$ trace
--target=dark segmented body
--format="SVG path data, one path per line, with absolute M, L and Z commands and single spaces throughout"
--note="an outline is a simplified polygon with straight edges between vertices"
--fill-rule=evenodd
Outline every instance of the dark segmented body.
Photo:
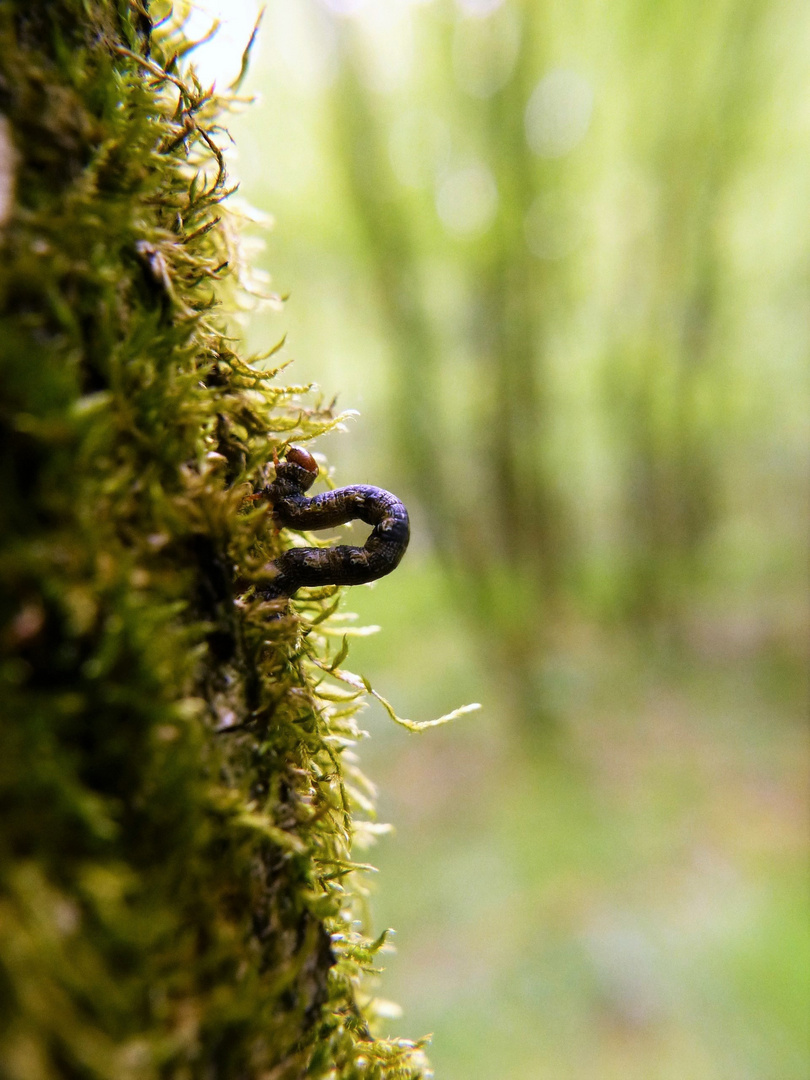
M 262 492 L 271 502 L 275 521 L 283 527 L 309 531 L 337 526 L 358 519 L 374 527 L 363 547 L 343 545 L 330 548 L 293 548 L 286 551 L 268 566 L 277 573 L 271 583 L 261 586 L 260 592 L 267 599 L 293 595 L 299 588 L 328 585 L 354 585 L 367 583 L 391 573 L 402 559 L 409 541 L 409 518 L 404 504 L 390 492 L 369 485 L 352 485 L 309 498 L 304 493 L 317 476 L 317 465 L 308 453 L 297 448 L 290 448 L 286 461 L 276 465 L 276 480 Z

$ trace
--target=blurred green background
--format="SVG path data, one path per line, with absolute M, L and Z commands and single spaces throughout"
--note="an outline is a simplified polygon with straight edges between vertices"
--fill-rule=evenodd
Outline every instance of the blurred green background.
M 276 221 L 256 262 L 290 298 L 284 309 L 246 315 L 245 339 L 258 352 L 287 332 L 293 381 L 318 381 L 324 396 L 361 413 L 348 432 L 321 440 L 338 483 L 371 482 L 397 491 L 412 509 L 413 546 L 396 575 L 350 594 L 344 604 L 383 632 L 355 641 L 348 666 L 365 674 L 403 715 L 423 720 L 474 699 L 484 710 L 428 734 L 410 737 L 372 708 L 360 759 L 380 789 L 380 816 L 397 830 L 369 855 L 382 871 L 372 884 L 372 923 L 398 929 L 379 992 L 405 1008 L 391 1033 L 434 1036 L 431 1056 L 440 1080 L 806 1080 L 810 1075 L 810 953 L 808 857 L 808 465 L 810 385 L 810 7 L 792 0 L 620 0 L 574 4 L 548 0 L 269 0 L 246 90 L 261 100 L 231 123 L 242 196 Z M 197 54 L 204 76 L 233 77 L 258 5 L 231 1 L 224 30 Z

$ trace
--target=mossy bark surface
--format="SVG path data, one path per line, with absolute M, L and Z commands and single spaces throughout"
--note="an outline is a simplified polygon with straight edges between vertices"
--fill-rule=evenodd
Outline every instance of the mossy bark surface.
M 3 0 L 0 4 L 0 886 L 0 1076 L 9 1080 L 59 1078 L 246 1077 L 417 1077 L 430 1075 L 419 1045 L 375 1037 L 373 1002 L 363 982 L 378 945 L 361 935 L 351 844 L 368 811 L 362 778 L 344 752 L 359 735 L 354 718 L 363 687 L 324 687 L 335 602 L 326 595 L 266 605 L 245 587 L 280 548 L 266 511 L 244 498 L 262 482 L 274 448 L 316 436 L 337 422 L 330 412 L 237 355 L 226 321 L 237 291 L 233 229 L 222 203 L 228 187 L 221 156 L 221 107 L 184 66 L 182 27 L 154 24 L 145 0 Z

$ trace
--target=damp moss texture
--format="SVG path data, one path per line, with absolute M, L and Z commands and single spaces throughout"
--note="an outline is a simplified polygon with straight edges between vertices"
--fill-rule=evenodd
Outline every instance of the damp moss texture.
M 200 86 L 186 60 L 181 20 L 142 0 L 0 0 L 0 865 L 0 1076 L 3 1080 L 200 1078 L 416 1078 L 430 1075 L 420 1044 L 380 1037 L 368 976 L 380 945 L 361 930 L 362 882 L 351 847 L 374 829 L 367 785 L 351 757 L 364 685 L 339 670 L 345 655 L 335 597 L 322 592 L 291 604 L 262 604 L 248 587 L 282 543 L 263 509 L 245 497 L 264 481 L 274 448 L 315 439 L 340 419 L 259 359 L 241 356 L 228 325 L 241 289 L 234 228 L 227 206 L 222 103 Z

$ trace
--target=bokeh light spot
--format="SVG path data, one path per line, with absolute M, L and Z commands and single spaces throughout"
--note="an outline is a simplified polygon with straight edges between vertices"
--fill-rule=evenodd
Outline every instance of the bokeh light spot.
M 457 6 L 465 15 L 476 18 L 484 18 L 499 8 L 503 4 L 503 0 L 457 0 Z
M 472 96 L 484 99 L 491 97 L 507 83 L 513 71 L 519 50 L 521 31 L 519 19 L 513 9 L 503 9 L 493 18 L 462 19 L 457 22 L 454 32 L 452 53 L 454 75 L 457 83 L 464 91 Z
M 341 16 L 350 17 L 360 14 L 367 5 L 368 0 L 320 0 L 321 5 L 333 13 Z
M 450 173 L 444 178 L 437 193 L 436 204 L 438 216 L 447 230 L 459 236 L 471 237 L 482 234 L 493 221 L 497 210 L 498 198 L 497 186 L 489 168 L 480 161 Z
M 525 115 L 526 138 L 533 152 L 542 158 L 558 158 L 570 152 L 584 137 L 590 124 L 593 107 L 593 91 L 590 83 L 578 73 L 569 69 L 557 68 L 546 74 L 538 83 L 529 100 Z

